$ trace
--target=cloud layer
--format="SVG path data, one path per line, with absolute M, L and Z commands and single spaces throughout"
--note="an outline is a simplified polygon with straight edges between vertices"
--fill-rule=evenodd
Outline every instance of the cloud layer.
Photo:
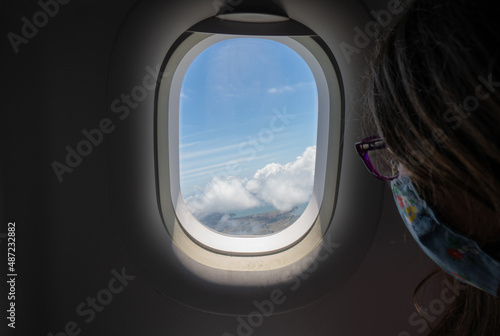
M 274 206 L 277 210 L 285 212 L 291 210 L 297 205 L 308 202 L 311 196 L 314 182 L 314 175 L 316 151 L 316 146 L 306 148 L 301 156 L 297 157 L 295 161 L 284 164 L 272 163 L 257 171 L 251 179 L 231 176 L 226 178 L 214 177 L 204 188 L 202 192 L 186 199 L 186 205 L 193 215 L 200 218 L 212 213 L 225 213 L 250 209 L 268 205 Z

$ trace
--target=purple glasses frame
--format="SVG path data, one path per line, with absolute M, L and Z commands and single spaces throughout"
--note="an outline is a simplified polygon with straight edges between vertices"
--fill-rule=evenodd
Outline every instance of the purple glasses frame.
M 369 157 L 369 151 L 375 150 L 386 149 L 387 147 L 385 143 L 384 139 L 377 135 L 376 135 L 365 138 L 360 142 L 355 143 L 355 147 L 358 154 L 359 154 L 368 170 L 369 170 L 371 174 L 380 180 L 386 182 L 396 179 L 400 175 L 396 174 L 395 176 L 388 177 L 383 175 L 379 173 L 373 165 Z

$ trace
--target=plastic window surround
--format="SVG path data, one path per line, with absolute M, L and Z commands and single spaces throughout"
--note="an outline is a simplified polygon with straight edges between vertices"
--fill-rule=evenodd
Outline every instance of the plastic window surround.
M 204 33 L 192 33 L 176 48 L 167 63 L 162 80 L 158 89 L 157 112 L 157 135 L 158 171 L 160 202 L 165 225 L 175 242 L 176 225 L 180 223 L 184 233 L 200 246 L 217 253 L 232 255 L 263 255 L 275 253 L 286 249 L 298 243 L 311 229 L 313 225 L 320 224 L 323 235 L 329 223 L 316 223 L 322 203 L 325 190 L 335 191 L 337 178 L 330 179 L 330 185 L 325 185 L 327 171 L 336 173 L 339 169 L 327 166 L 328 155 L 337 166 L 340 159 L 340 93 L 339 83 L 334 69 L 328 56 L 318 44 L 309 36 L 293 36 L 232 35 Z M 289 227 L 278 233 L 269 236 L 253 237 L 230 236 L 215 232 L 198 222 L 187 208 L 180 191 L 179 164 L 179 113 L 181 86 L 188 67 L 199 54 L 212 45 L 224 40 L 241 37 L 270 39 L 286 45 L 299 54 L 307 63 L 315 77 L 318 93 L 318 118 L 316 162 L 313 193 L 308 206 L 299 219 Z M 165 220 L 165 214 L 173 212 L 166 210 L 173 208 L 176 217 L 175 221 Z M 321 217 L 330 219 L 332 214 Z M 333 130 L 336 134 L 330 134 Z

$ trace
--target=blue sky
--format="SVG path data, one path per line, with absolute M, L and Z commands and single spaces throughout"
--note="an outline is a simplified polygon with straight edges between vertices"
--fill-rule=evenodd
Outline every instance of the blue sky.
M 250 178 L 259 170 L 272 163 L 283 165 L 293 162 L 309 147 L 316 145 L 317 114 L 318 102 L 316 85 L 312 72 L 304 60 L 292 49 L 276 41 L 252 38 L 236 38 L 222 41 L 208 48 L 199 55 L 190 66 L 182 83 L 180 113 L 180 158 L 181 192 L 185 198 L 201 193 L 216 175 L 221 179 L 237 176 L 240 179 Z

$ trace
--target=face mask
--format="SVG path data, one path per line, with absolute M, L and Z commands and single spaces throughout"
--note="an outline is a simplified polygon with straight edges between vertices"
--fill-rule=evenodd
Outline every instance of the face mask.
M 462 282 L 472 285 L 496 297 L 500 284 L 500 263 L 480 248 L 477 242 L 454 231 L 438 219 L 433 211 L 428 205 L 418 194 L 415 187 L 409 177 L 402 177 L 391 181 L 391 188 L 401 216 L 411 234 L 426 254 L 444 270 Z

